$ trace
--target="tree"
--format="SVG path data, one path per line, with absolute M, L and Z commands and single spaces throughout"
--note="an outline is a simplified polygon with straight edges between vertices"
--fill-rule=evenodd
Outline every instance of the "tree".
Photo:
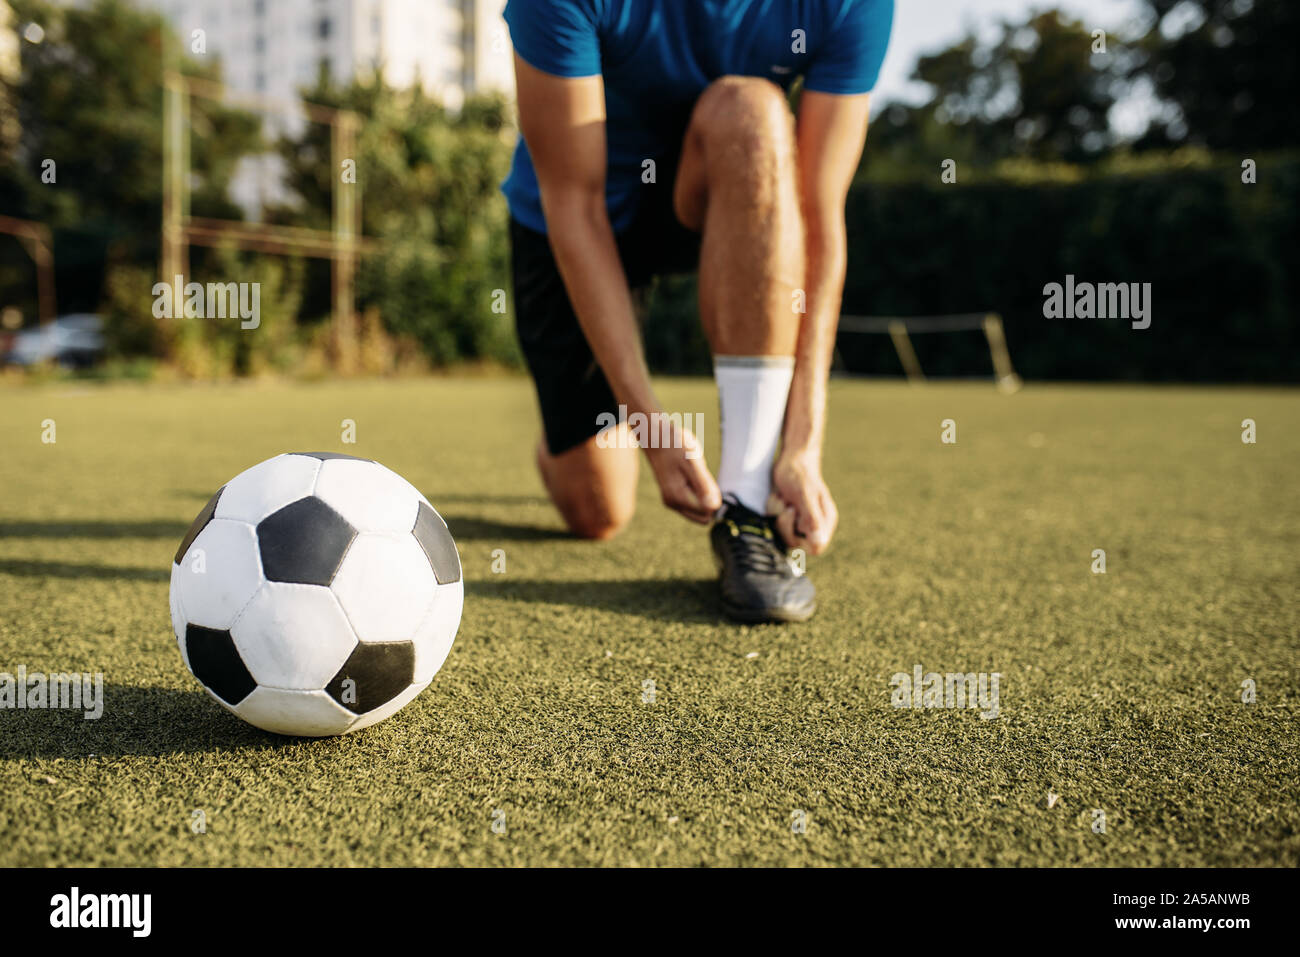
M 108 259 L 156 268 L 161 218 L 162 72 L 163 44 L 180 45 L 163 20 L 120 0 L 99 0 L 87 8 L 57 6 L 44 0 L 13 0 L 16 24 L 36 23 L 43 29 L 41 43 L 21 42 L 21 72 L 5 83 L 3 93 L 16 112 L 18 139 L 1 144 L 6 212 L 48 223 L 55 232 L 57 283 L 61 311 L 96 309 Z M 192 154 L 194 214 L 241 219 L 240 210 L 227 199 L 228 184 L 238 158 L 261 147 L 258 118 L 196 97 L 190 109 L 196 139 Z M 183 72 L 215 79 L 218 72 L 181 57 Z M 49 169 L 51 160 L 54 182 L 44 182 L 41 174 Z
M 1118 65 L 1125 62 L 1126 50 L 1118 38 L 1108 38 L 1105 52 L 1093 51 L 1096 41 L 1090 29 L 1056 10 L 1033 15 L 1023 24 L 1001 21 L 998 35 L 989 43 L 970 35 L 946 50 L 920 57 L 912 78 L 930 85 L 932 96 L 919 106 L 891 105 L 875 130 L 869 157 L 895 163 L 919 162 L 931 169 L 937 155 L 984 167 L 1007 157 L 1088 162 L 1101 156 L 1114 143 L 1107 116 L 1124 90 L 1124 77 Z
M 1259 150 L 1293 148 L 1300 142 L 1300 110 L 1296 107 L 1300 76 L 1295 47 L 1300 40 L 1300 7 L 1292 0 L 1145 0 L 1154 24 L 1139 46 L 1143 58 L 1129 72 L 1134 81 L 1145 81 L 1166 106 L 1138 145 L 1146 147 L 1164 147 L 1189 143 L 1215 149 Z
M 506 297 L 510 289 L 506 207 L 498 186 L 508 171 L 511 153 L 507 104 L 500 96 L 473 97 L 454 113 L 418 89 L 396 90 L 377 79 L 336 87 L 323 74 L 314 88 L 302 91 L 306 101 L 356 111 L 361 117 L 355 161 L 356 182 L 362 197 L 362 234 L 382 242 L 382 251 L 362 259 L 357 282 L 359 311 L 374 305 L 390 331 L 415 337 L 435 364 L 475 357 L 517 362 Z M 269 217 L 279 222 L 329 228 L 331 187 L 339 172 L 331 166 L 329 128 L 321 124 L 307 124 L 298 135 L 286 136 L 278 146 L 287 168 L 287 183 L 301 202 L 272 210 Z M 320 298 L 305 308 L 320 315 L 328 309 Z M 313 267 L 319 275 L 329 267 L 320 262 Z

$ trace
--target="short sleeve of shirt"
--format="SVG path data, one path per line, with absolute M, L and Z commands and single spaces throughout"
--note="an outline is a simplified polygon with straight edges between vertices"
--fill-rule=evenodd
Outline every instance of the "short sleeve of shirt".
M 830 34 L 826 39 L 809 36 L 809 46 L 814 58 L 805 75 L 805 89 L 834 94 L 859 94 L 869 92 L 876 84 L 888 44 L 892 27 L 894 0 L 841 0 L 842 5 L 828 26 Z
M 600 47 L 597 27 L 599 20 L 598 6 L 601 0 L 509 0 L 505 9 L 504 18 L 509 27 L 514 49 L 525 62 L 543 72 L 562 77 L 590 76 L 601 73 Z

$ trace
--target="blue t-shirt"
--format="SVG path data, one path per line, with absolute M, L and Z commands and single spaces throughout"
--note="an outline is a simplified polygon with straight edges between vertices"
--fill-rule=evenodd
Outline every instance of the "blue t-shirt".
M 509 0 L 504 14 L 517 54 L 534 68 L 563 78 L 603 74 L 606 102 L 607 204 L 614 229 L 621 232 L 631 223 L 646 192 L 642 179 L 644 160 L 655 160 L 657 182 L 670 182 L 693 105 L 710 82 L 723 75 L 766 76 L 784 88 L 802 74 L 806 89 L 835 94 L 863 94 L 874 87 L 890 35 L 894 0 Z M 511 171 L 502 187 L 514 218 L 539 233 L 546 231 L 534 166 L 521 136 L 515 151 Z

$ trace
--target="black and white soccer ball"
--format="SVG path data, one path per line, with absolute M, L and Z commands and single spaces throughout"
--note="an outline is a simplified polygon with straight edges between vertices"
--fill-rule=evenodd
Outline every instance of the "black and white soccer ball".
M 285 453 L 249 468 L 218 490 L 197 516 L 176 553 L 171 575 L 170 604 L 173 625 L 186 666 L 217 701 L 254 726 L 284 735 L 325 736 L 357 730 L 386 719 L 410 702 L 428 685 L 448 655 L 462 614 L 463 586 L 459 556 L 446 524 L 424 496 L 398 475 L 376 462 L 334 453 Z

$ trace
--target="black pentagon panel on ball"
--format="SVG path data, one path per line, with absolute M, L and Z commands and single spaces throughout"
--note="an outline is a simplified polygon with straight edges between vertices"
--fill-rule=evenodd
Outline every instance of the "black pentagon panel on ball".
M 198 536 L 212 519 L 219 500 L 226 486 L 222 486 L 208 501 L 198 514 L 183 538 L 174 558 L 174 564 L 179 565 L 190 547 Z
M 237 705 L 256 688 L 256 683 L 239 654 L 229 631 L 212 629 L 189 624 L 186 629 L 185 643 L 191 670 L 204 685 L 229 705 Z
M 308 496 L 285 506 L 264 519 L 257 525 L 257 537 L 265 578 L 271 581 L 323 585 L 330 584 L 357 532 L 345 519 L 319 498 Z
M 307 457 L 311 457 L 323 461 L 337 459 L 360 461 L 374 461 L 372 460 L 363 458 L 342 453 L 330 452 L 296 452 L 291 454 Z
M 360 643 L 325 689 L 336 702 L 356 714 L 363 714 L 380 707 L 399 695 L 413 683 L 415 659 L 414 643 L 407 641 L 380 643 Z
M 440 585 L 450 584 L 460 580 L 461 576 L 460 562 L 454 541 L 446 525 L 436 511 L 421 501 L 412 533 L 428 558 L 437 580 Z

